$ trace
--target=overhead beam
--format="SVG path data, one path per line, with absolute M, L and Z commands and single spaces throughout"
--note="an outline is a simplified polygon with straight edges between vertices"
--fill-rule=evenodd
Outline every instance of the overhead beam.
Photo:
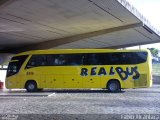
M 0 0 L 0 9 L 2 9 L 2 8 L 7 6 L 16 1 L 18 0 Z
M 2 6 L 3 5 L 9 1 L 11 0 L 0 0 L 0 6 Z
M 65 44 L 77 41 L 84 39 L 93 37 L 105 34 L 116 32 L 128 29 L 135 28 L 143 26 L 143 23 L 140 22 L 140 23 L 131 24 L 122 26 L 120 26 L 112 28 L 105 29 L 97 31 L 81 34 L 76 35 L 63 38 L 51 40 L 43 42 L 36 44 L 29 45 L 18 48 L 9 49 L 2 52 L 18 53 L 19 52 L 30 50 L 48 49 L 59 46 Z
M 130 47 L 136 46 L 149 44 L 158 43 L 160 42 L 159 40 L 157 40 L 153 41 L 141 42 L 129 44 L 121 45 L 113 46 L 101 48 L 104 49 L 117 49 L 121 48 Z

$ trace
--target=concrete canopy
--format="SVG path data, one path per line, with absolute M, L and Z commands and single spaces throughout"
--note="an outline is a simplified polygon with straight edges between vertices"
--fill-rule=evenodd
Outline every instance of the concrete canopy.
M 36 49 L 64 48 L 118 48 L 144 44 L 160 42 L 160 33 L 150 25 L 150 24 L 134 7 L 124 0 L 1 0 L 0 5 L 0 48 L 1 52 L 13 52 L 13 53 Z

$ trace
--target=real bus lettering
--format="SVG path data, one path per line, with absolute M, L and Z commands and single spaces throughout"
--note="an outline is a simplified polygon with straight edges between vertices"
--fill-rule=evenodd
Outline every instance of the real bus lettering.
M 130 76 L 132 76 L 132 79 L 137 79 L 141 76 L 140 75 L 138 71 L 138 67 L 136 66 L 134 67 L 126 67 L 126 69 L 121 68 L 123 67 L 119 67 L 113 68 L 115 67 L 110 67 L 108 71 L 109 71 L 109 74 L 108 75 L 110 76 L 115 74 L 115 72 L 118 74 L 122 81 L 123 80 L 128 80 L 126 79 Z M 103 75 L 107 75 L 107 69 L 104 67 L 100 67 L 98 71 L 97 67 L 93 67 L 89 70 L 88 68 L 81 68 L 81 74 L 79 75 L 84 76 L 86 76 L 91 75 L 89 76 L 99 75 L 99 76 Z
M 106 70 L 104 67 L 101 67 L 98 73 L 98 75 L 107 75 Z

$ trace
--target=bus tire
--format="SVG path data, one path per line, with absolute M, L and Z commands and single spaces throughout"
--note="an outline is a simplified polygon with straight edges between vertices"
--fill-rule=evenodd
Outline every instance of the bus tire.
M 33 81 L 27 81 L 26 85 L 25 83 L 25 87 L 27 91 L 28 92 L 36 92 L 38 90 L 37 87 L 37 83 L 36 82 L 32 80 Z
M 121 89 L 120 84 L 118 80 L 110 80 L 107 85 L 107 87 L 108 91 L 114 93 L 112 92 L 117 92 L 121 91 Z

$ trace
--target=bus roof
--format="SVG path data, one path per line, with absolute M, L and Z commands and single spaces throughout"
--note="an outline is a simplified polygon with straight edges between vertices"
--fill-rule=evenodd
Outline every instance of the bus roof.
M 124 50 L 110 49 L 50 49 L 48 50 L 36 50 L 23 52 L 15 55 L 16 56 L 25 55 L 40 54 L 60 54 L 75 53 L 96 53 L 103 52 L 101 53 L 106 52 L 138 52 L 142 51 L 140 52 L 144 51 L 146 52 L 150 51 L 146 49 L 138 50 L 140 49 L 136 50 Z

